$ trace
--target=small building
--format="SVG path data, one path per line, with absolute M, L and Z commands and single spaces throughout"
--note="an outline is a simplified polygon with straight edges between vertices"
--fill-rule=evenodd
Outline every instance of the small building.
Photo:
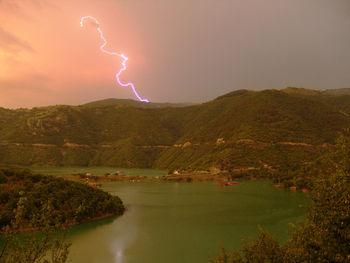
M 100 187 L 103 185 L 96 183 L 87 183 L 88 186 L 95 187 Z
M 224 138 L 218 138 L 216 142 L 216 146 L 217 145 L 225 144 L 225 142 Z

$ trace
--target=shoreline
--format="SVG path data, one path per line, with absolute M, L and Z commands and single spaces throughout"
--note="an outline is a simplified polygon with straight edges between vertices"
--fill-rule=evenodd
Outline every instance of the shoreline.
M 60 175 L 56 176 L 65 179 L 75 181 L 88 183 L 109 182 L 123 181 L 134 182 L 194 182 L 217 181 L 227 181 L 227 176 L 220 174 L 208 174 L 200 172 L 194 172 L 192 173 L 186 173 L 174 175 L 174 174 L 162 176 L 158 177 L 159 176 L 153 177 L 142 176 L 120 175 L 86 175 L 74 174 Z M 232 180 L 240 180 L 246 178 L 244 177 L 240 178 L 232 178 Z
M 86 175 L 82 176 L 81 174 L 57 175 L 63 179 L 70 180 L 85 183 L 93 187 L 100 187 L 100 183 L 107 182 L 129 182 L 133 183 L 140 182 L 181 182 L 185 183 L 198 182 L 219 182 L 238 181 L 247 180 L 251 181 L 258 180 L 271 180 L 271 178 L 257 178 L 251 175 L 248 175 L 240 177 L 229 177 L 225 174 L 221 173 L 215 174 L 206 173 L 202 172 L 193 172 L 189 173 L 177 174 L 172 174 L 159 177 L 134 176 L 126 175 Z M 284 189 L 292 191 L 297 191 L 305 193 L 308 193 L 312 190 L 305 188 L 298 188 L 294 186 L 287 187 L 282 184 L 277 184 L 272 182 L 272 186 L 279 189 Z
M 57 230 L 60 230 L 73 227 L 79 225 L 81 225 L 87 223 L 93 222 L 104 219 L 113 217 L 117 217 L 122 215 L 124 214 L 109 213 L 107 214 L 98 216 L 91 218 L 86 219 L 81 221 L 82 222 L 71 222 L 68 224 L 62 226 L 64 227 L 60 228 L 57 228 Z M 14 233 L 22 233 L 30 231 L 39 231 L 43 229 L 38 228 L 28 227 L 24 227 L 17 230 L 13 230 L 9 232 Z M 0 235 L 3 235 L 7 233 L 3 231 L 0 231 Z

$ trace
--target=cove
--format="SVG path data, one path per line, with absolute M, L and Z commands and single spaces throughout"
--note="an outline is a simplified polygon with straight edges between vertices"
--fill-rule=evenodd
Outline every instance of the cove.
M 228 249 L 239 248 L 243 239 L 249 239 L 259 234 L 258 225 L 277 236 L 282 241 L 288 238 L 289 224 L 304 220 L 306 212 L 299 206 L 309 204 L 307 194 L 274 188 L 269 181 L 240 181 L 238 185 L 223 187 L 218 186 L 216 182 L 194 183 L 153 183 L 141 182 L 137 183 L 121 182 L 115 182 L 103 183 L 102 189 L 120 197 L 128 209 L 122 217 L 110 218 L 73 227 L 68 238 L 72 245 L 70 252 L 70 261 L 76 263 L 179 263 L 208 262 L 209 258 L 223 246 Z

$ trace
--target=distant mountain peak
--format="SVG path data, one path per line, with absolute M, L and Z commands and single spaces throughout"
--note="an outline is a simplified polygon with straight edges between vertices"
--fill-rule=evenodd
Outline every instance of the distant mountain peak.
M 218 100 L 232 97 L 241 96 L 247 95 L 256 92 L 252 90 L 241 89 L 239 90 L 233 91 L 221 96 L 218 97 L 214 100 Z
M 117 106 L 130 106 L 142 108 L 154 108 L 173 107 L 183 107 L 188 106 L 193 104 L 189 103 L 155 103 L 151 102 L 147 103 L 134 100 L 130 99 L 126 99 L 108 98 L 109 99 L 104 99 L 87 103 L 80 106 L 87 107 L 96 107 Z
M 288 87 L 280 91 L 290 94 L 303 95 L 312 96 L 317 95 L 336 96 L 350 95 L 350 88 L 331 89 L 323 90 L 317 90 L 301 88 L 293 87 Z
M 318 95 L 322 94 L 322 91 L 318 90 L 307 89 L 303 88 L 292 87 L 288 87 L 280 91 L 290 94 L 308 95 Z

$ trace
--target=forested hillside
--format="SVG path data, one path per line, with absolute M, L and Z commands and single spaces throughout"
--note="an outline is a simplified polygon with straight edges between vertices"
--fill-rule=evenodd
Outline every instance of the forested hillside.
M 182 107 L 176 107 L 172 105 L 150 105 L 146 107 L 129 101 L 124 103 L 119 100 L 106 100 L 79 106 L 56 106 L 27 109 L 8 110 L 0 108 L 0 162 L 7 164 L 34 165 L 95 165 L 129 167 L 182 168 L 205 169 L 218 165 L 223 159 L 230 159 L 234 166 L 243 167 L 278 166 L 286 162 L 306 163 L 314 159 L 333 145 L 339 132 L 350 125 L 350 101 L 345 91 L 333 93 L 290 88 L 282 91 L 273 90 L 257 91 L 238 90 L 206 103 Z
M 89 186 L 55 177 L 33 174 L 27 170 L 15 170 L 2 168 L 0 171 L 0 232 L 4 226 L 9 225 L 15 218 L 15 211 L 19 203 L 20 198 L 22 199 L 23 211 L 21 211 L 25 221 L 22 223 L 30 222 L 41 213 L 44 206 L 49 205 L 51 208 L 50 219 L 53 223 L 68 224 L 78 223 L 109 215 L 121 215 L 124 210 L 123 204 L 119 197 L 113 196 L 106 192 Z

